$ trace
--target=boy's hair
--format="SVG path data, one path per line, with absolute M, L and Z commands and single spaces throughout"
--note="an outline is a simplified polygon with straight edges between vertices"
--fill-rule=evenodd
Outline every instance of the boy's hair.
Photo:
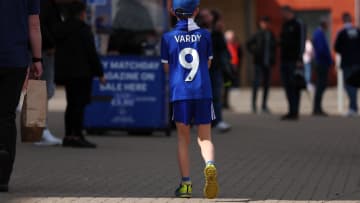
M 79 18 L 82 12 L 86 11 L 87 8 L 85 3 L 78 1 L 74 1 L 70 4 L 69 13 L 70 18 Z
M 191 13 L 187 13 L 184 9 L 178 8 L 180 9 L 176 9 L 175 11 L 175 15 L 180 19 L 187 19 L 193 17 L 193 13 L 189 14 Z

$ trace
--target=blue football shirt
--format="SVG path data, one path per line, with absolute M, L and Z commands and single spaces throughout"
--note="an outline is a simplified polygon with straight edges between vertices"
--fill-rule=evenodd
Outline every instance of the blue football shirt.
M 212 51 L 211 36 L 210 32 L 204 29 L 200 29 L 192 19 L 180 20 L 172 31 L 164 34 L 162 38 L 161 49 L 161 55 L 162 63 L 167 63 L 170 67 L 169 72 L 170 98 L 172 102 L 184 100 L 207 99 L 212 99 L 211 83 L 208 68 L 208 61 L 212 59 L 213 55 Z

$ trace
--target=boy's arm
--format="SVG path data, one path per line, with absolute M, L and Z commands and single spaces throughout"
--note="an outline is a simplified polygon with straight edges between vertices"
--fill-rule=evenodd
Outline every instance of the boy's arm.
M 169 51 L 166 39 L 165 40 L 165 36 L 163 36 L 161 42 L 161 61 L 163 64 L 164 69 L 165 73 L 169 73 Z
M 208 68 L 210 69 L 211 68 L 212 60 L 208 60 Z

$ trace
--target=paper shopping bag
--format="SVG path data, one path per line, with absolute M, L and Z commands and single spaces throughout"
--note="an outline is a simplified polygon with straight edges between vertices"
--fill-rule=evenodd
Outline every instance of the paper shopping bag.
M 22 142 L 37 142 L 41 140 L 42 135 L 43 131 L 46 126 L 47 112 L 47 95 L 46 82 L 41 80 L 29 80 L 28 83 L 21 114 L 21 138 Z

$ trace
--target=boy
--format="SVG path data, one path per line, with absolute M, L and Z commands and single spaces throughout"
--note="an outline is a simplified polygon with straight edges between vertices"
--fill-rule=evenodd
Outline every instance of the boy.
M 204 196 L 207 198 L 215 198 L 218 193 L 217 172 L 214 162 L 214 147 L 211 140 L 211 123 L 215 118 L 212 102 L 211 85 L 209 73 L 208 69 L 212 58 L 212 51 L 211 36 L 209 32 L 198 27 L 194 21 L 194 17 L 199 13 L 199 0 L 173 0 L 173 12 L 179 20 L 174 30 L 163 35 L 161 48 L 162 62 L 164 65 L 165 71 L 169 73 L 170 91 L 170 98 L 173 105 L 173 118 L 176 123 L 178 134 L 178 157 L 180 170 L 182 177 L 180 187 L 176 189 L 175 196 L 182 198 L 190 198 L 192 194 L 192 187 L 189 169 L 189 158 L 190 128 L 191 124 L 198 125 L 198 141 L 206 166 L 204 170 L 205 179 Z

